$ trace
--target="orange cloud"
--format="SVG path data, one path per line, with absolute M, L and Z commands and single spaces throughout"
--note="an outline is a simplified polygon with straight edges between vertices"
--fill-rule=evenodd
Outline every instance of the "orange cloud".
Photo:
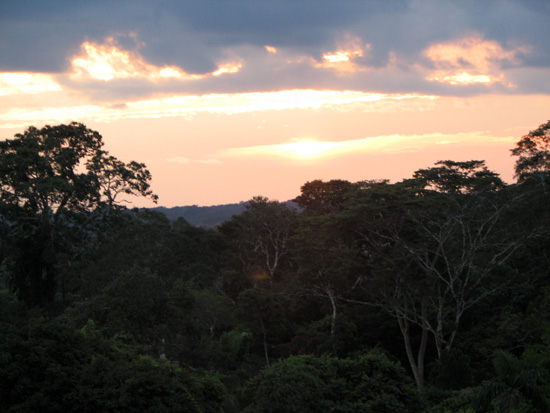
M 275 157 L 284 157 L 297 159 L 312 158 L 335 157 L 363 154 L 385 154 L 414 153 L 438 146 L 447 145 L 458 148 L 463 146 L 512 144 L 517 138 L 512 136 L 502 137 L 493 137 L 488 132 L 477 132 L 450 134 L 434 133 L 410 135 L 395 134 L 343 141 L 317 141 L 309 139 L 305 140 L 295 140 L 291 142 L 273 145 L 262 145 L 228 149 L 222 152 L 219 156 L 238 157 L 256 157 L 260 156 Z
M 528 52 L 528 47 L 520 46 L 510 49 L 505 49 L 497 41 L 484 40 L 479 34 L 454 41 L 435 44 L 424 51 L 424 55 L 433 62 L 436 68 L 426 79 L 430 81 L 436 81 L 453 85 L 484 84 L 488 85 L 496 82 L 505 83 L 505 75 L 499 71 L 503 62 L 518 64 L 520 61 L 517 55 Z
M 70 77 L 74 79 L 85 79 L 89 78 L 97 80 L 109 81 L 117 79 L 141 78 L 151 80 L 173 79 L 184 80 L 196 80 L 211 76 L 217 76 L 228 73 L 237 73 L 243 65 L 239 63 L 227 63 L 220 65 L 216 71 L 208 74 L 190 74 L 175 66 L 167 66 L 159 67 L 148 63 L 138 53 L 120 49 L 113 38 L 108 38 L 105 44 L 98 44 L 90 42 L 84 42 L 81 47 L 81 54 L 73 58 L 71 62 L 73 72 Z
M 341 111 L 361 111 L 378 112 L 430 109 L 436 97 L 427 95 L 409 95 L 368 93 L 357 91 L 319 90 L 284 90 L 283 91 L 222 94 L 190 95 L 179 95 L 127 102 L 122 105 L 91 105 L 86 101 L 74 100 L 74 96 L 67 96 L 63 99 L 53 102 L 48 99 L 48 106 L 42 107 L 38 106 L 32 110 L 15 107 L 0 113 L 0 127 L 13 127 L 13 125 L 24 125 L 30 122 L 64 122 L 75 119 L 111 122 L 120 119 L 137 119 L 175 117 L 191 118 L 198 113 L 208 113 L 229 114 L 300 109 L 311 109 L 328 108 Z
M 17 73 L 5 72 L 0 74 L 0 96 L 24 94 L 34 94 L 57 91 L 61 90 L 60 85 L 56 82 L 54 80 L 51 75 L 35 73 Z
M 197 96 L 177 96 L 168 98 L 137 101 L 127 103 L 127 113 L 131 113 L 136 117 L 159 117 L 189 115 L 199 112 L 234 114 L 268 110 L 317 109 L 322 107 L 343 110 L 355 110 L 363 108 L 367 105 L 370 111 L 403 110 L 413 107 L 417 109 L 421 107 L 425 108 L 431 105 L 435 97 L 426 95 L 406 95 L 371 93 L 356 91 L 319 90 L 299 90 L 228 94 L 213 94 Z M 405 106 L 398 102 L 406 101 Z
M 314 158 L 324 156 L 337 150 L 342 146 L 340 142 L 322 142 L 309 139 L 307 140 L 294 140 L 288 143 L 277 145 L 265 145 L 252 147 L 229 149 L 226 153 L 231 156 L 264 155 L 278 155 L 295 158 Z
M 367 43 L 364 45 L 360 38 L 348 35 L 341 43 L 336 51 L 324 53 L 322 59 L 322 61 L 315 66 L 325 69 L 332 69 L 342 73 L 351 73 L 363 70 L 354 60 L 360 57 L 365 56 L 371 46 Z

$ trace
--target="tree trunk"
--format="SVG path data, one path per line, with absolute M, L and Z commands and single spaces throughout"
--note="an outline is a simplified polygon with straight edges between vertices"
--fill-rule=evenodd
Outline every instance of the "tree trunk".
M 416 361 L 414 356 L 412 346 L 410 341 L 409 324 L 405 314 L 398 314 L 397 318 L 403 338 L 407 356 L 417 387 L 417 388 L 421 393 L 424 389 L 424 360 L 427 343 L 428 331 L 425 325 L 422 326 L 422 331 L 421 342 L 417 354 Z M 423 316 L 425 316 L 427 305 L 426 301 L 423 301 L 422 306 L 422 310 Z
M 327 289 L 326 292 L 329 299 L 331 303 L 332 308 L 331 321 L 331 337 L 332 349 L 335 357 L 337 355 L 336 347 L 335 342 L 335 333 L 336 321 L 337 313 L 336 298 L 333 291 L 331 289 Z
M 261 326 L 263 337 L 263 342 L 264 350 L 266 361 L 266 365 L 270 365 L 269 355 L 268 352 L 267 333 L 262 319 L 261 322 Z

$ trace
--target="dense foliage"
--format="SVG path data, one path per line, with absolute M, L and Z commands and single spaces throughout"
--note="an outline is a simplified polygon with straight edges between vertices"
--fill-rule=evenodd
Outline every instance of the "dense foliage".
M 547 122 L 520 139 L 511 154 L 517 156 L 516 183 L 506 184 L 481 161 L 441 161 L 401 182 L 331 180 L 306 182 L 294 205 L 256 196 L 247 203 L 244 211 L 214 228 L 194 227 L 181 218 L 172 221 L 160 212 L 123 208 L 119 198 L 134 195 L 156 198 L 149 189 L 150 174 L 142 163 L 124 163 L 102 151 L 102 137 L 79 123 L 26 131 L 0 143 L 0 396 L 2 411 L 213 412 L 550 412 L 550 173 Z

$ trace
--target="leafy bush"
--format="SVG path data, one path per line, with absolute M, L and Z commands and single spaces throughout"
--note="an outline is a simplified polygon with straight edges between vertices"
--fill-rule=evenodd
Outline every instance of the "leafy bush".
M 421 411 L 420 399 L 411 381 L 402 367 L 378 352 L 371 352 L 355 359 L 339 359 L 327 356 L 317 357 L 306 355 L 290 357 L 266 368 L 259 374 L 248 382 L 245 388 L 245 396 L 248 406 L 246 412 L 256 412 L 260 411 L 268 413 L 317 412 L 325 411 L 338 412 L 389 412 L 396 413 Z

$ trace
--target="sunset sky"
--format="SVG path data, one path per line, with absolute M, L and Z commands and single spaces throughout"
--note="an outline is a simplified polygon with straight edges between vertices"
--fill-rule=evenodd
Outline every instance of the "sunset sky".
M 550 118 L 550 0 L 321 1 L 285 0 L 151 1 L 50 1 L 0 0 L 0 139 L 10 138 L 29 127 L 78 121 L 101 133 L 108 151 L 122 160 L 144 162 L 153 175 L 152 187 L 162 206 L 209 205 L 240 202 L 259 195 L 282 201 L 298 196 L 302 184 L 315 179 L 344 179 L 352 181 L 387 178 L 394 182 L 410 177 L 415 170 L 432 166 L 437 160 L 483 160 L 507 182 L 513 182 L 514 159 L 509 154 L 518 139 Z M 152 206 L 151 202 L 137 201 L 136 206 Z

